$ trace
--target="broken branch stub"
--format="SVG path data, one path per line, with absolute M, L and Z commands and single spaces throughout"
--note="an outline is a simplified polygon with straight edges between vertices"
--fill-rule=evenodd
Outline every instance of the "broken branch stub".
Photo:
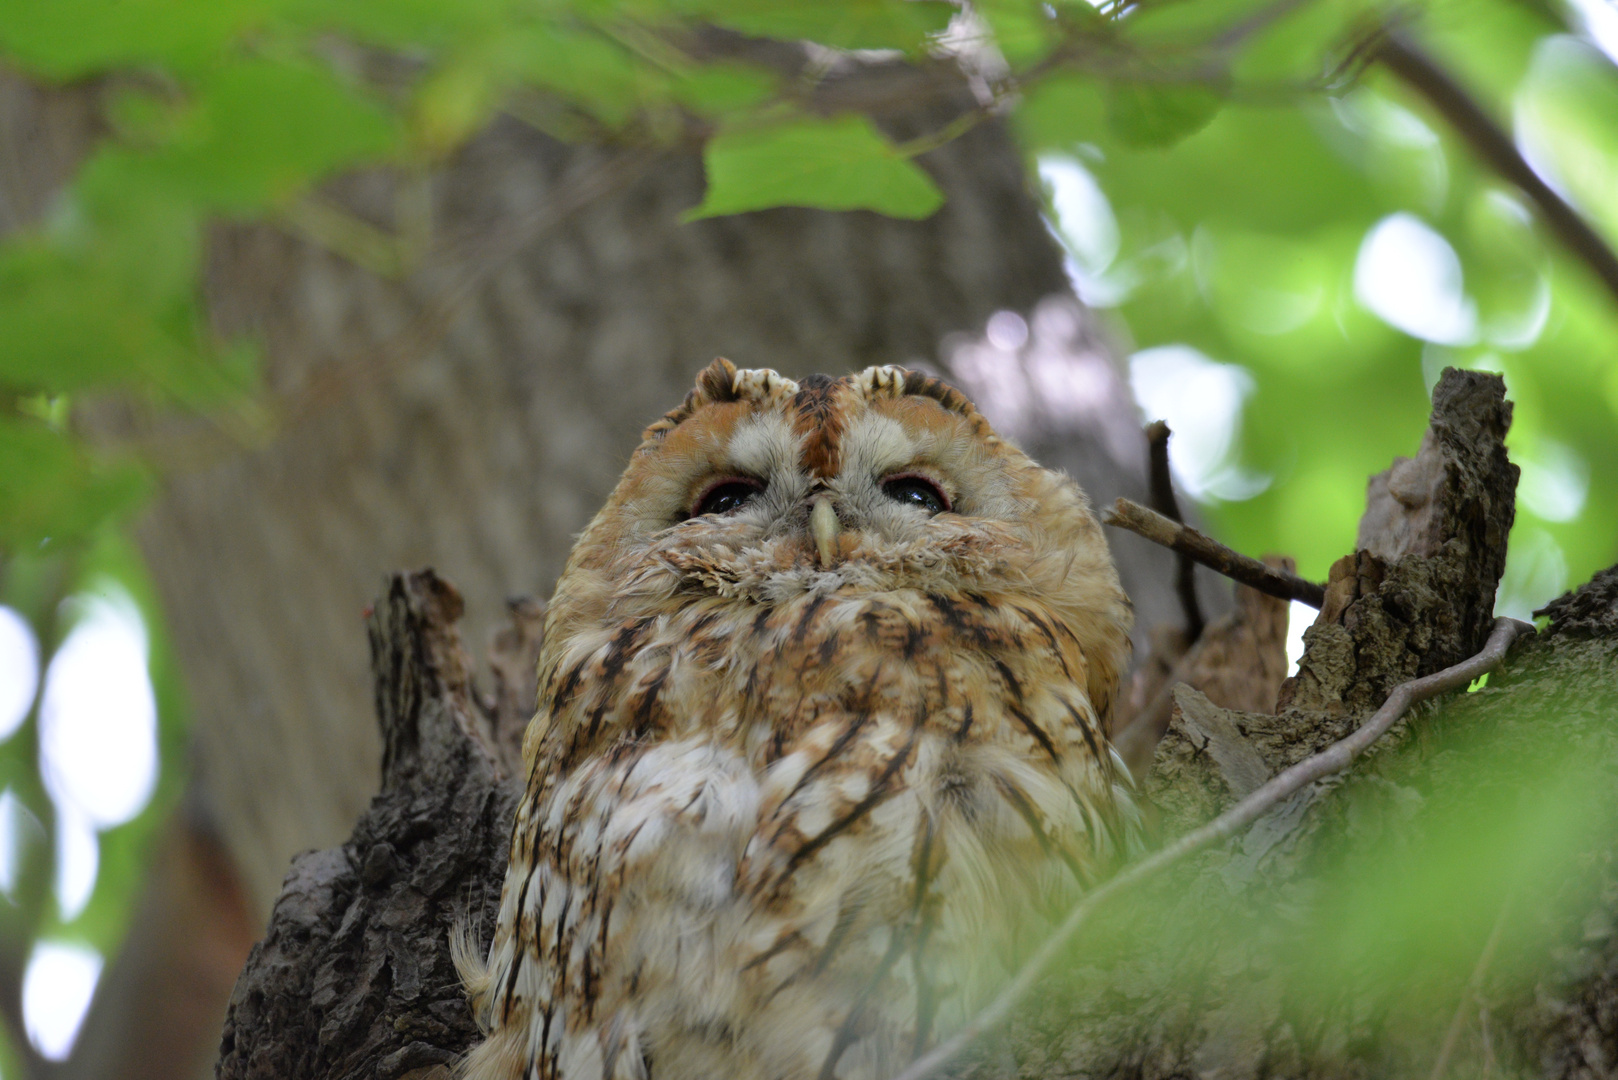
M 1305 635 L 1306 652 L 1297 675 L 1283 686 L 1278 705 L 1339 715 L 1376 708 L 1396 684 L 1443 669 L 1476 652 L 1488 635 L 1512 521 L 1518 468 L 1509 462 L 1504 444 L 1513 411 L 1499 375 L 1448 368 L 1434 389 L 1430 425 L 1415 459 L 1400 459 L 1368 483 L 1368 503 L 1355 550 L 1332 566 L 1320 615 Z
M 474 694 L 469 661 L 454 625 L 462 606 L 458 593 L 430 571 L 393 576 L 369 620 L 378 717 L 385 743 L 381 790 L 345 845 L 296 857 L 263 939 L 255 947 L 231 997 L 216 1075 L 222 1080 L 447 1077 L 452 1063 L 478 1034 L 449 955 L 449 933 L 458 920 L 470 918 L 473 929 L 492 926 L 507 859 L 508 834 L 518 791 L 508 729 L 526 718 L 527 706 L 490 707 Z M 519 617 L 513 641 L 519 652 L 532 651 L 537 638 Z

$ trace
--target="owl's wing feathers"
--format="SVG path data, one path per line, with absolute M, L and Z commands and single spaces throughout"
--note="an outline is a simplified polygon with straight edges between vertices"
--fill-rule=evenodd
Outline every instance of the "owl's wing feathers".
M 512 867 L 523 875 L 517 888 L 508 882 L 496 937 L 484 972 L 461 960 L 479 1019 L 492 1033 L 463 1066 L 466 1080 L 600 1076 L 612 1080 L 644 1080 L 645 1033 L 679 1014 L 678 1026 L 701 1026 L 724 1018 L 704 1016 L 699 995 L 679 994 L 680 987 L 720 985 L 735 978 L 729 946 L 736 866 L 758 820 L 758 784 L 739 755 L 704 739 L 645 746 L 626 742 L 553 782 L 532 789 L 515 822 Z

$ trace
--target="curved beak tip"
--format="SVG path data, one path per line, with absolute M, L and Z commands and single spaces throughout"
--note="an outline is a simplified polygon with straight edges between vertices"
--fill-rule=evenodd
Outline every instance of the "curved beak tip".
M 817 498 L 810 513 L 810 531 L 814 541 L 820 564 L 824 568 L 829 568 L 835 560 L 837 552 L 837 538 L 840 531 L 840 522 L 829 498 Z

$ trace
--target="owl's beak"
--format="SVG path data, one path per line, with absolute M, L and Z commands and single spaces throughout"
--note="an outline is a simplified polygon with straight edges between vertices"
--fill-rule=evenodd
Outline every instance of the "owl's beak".
M 837 553 L 837 537 L 840 530 L 840 522 L 829 497 L 821 496 L 815 500 L 810 515 L 810 529 L 822 568 L 830 568 L 834 561 Z

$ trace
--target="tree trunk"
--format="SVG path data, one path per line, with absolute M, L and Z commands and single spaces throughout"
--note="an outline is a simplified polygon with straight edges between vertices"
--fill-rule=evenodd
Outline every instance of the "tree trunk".
M 102 435 L 151 448 L 164 472 L 164 490 L 138 527 L 193 706 L 195 751 L 186 830 L 221 845 L 239 880 L 199 894 L 236 906 L 214 914 L 217 926 L 256 925 L 269 914 L 295 852 L 339 844 L 377 791 L 380 745 L 370 715 L 361 622 L 376 582 L 398 567 L 432 565 L 458 583 L 475 652 L 504 619 L 509 595 L 547 593 L 576 532 L 605 497 L 645 424 L 682 398 L 697 371 L 716 355 L 797 375 L 895 362 L 958 371 L 992 418 L 1044 459 L 1073 471 L 1097 502 L 1147 495 L 1145 449 L 1112 345 L 1076 301 L 1016 150 L 1000 123 L 987 123 L 920 159 L 949 196 L 943 210 L 921 223 L 789 208 L 680 225 L 704 188 L 697 154 L 567 146 L 505 118 L 426 179 L 381 172 L 346 178 L 324 194 L 356 217 L 406 235 L 420 229 L 397 211 L 426 189 L 428 250 L 406 277 L 385 280 L 325 246 L 266 225 L 218 225 L 209 241 L 207 299 L 221 334 L 253 334 L 263 342 L 270 422 L 96 417 Z M 44 96 L 19 81 L 4 86 L 0 159 L 35 166 L 0 178 L 0 227 L 25 225 L 41 212 L 99 133 L 94 87 Z M 901 138 L 936 130 L 975 102 L 959 74 L 883 63 L 854 66 L 825 84 L 826 101 L 873 103 L 876 119 Z M 217 960 L 174 953 L 207 945 L 235 957 L 245 941 L 170 935 L 165 905 L 202 867 L 163 859 L 125 950 L 102 981 L 104 995 L 125 987 L 178 987 L 184 972 Z M 196 1051 L 181 1031 L 144 1024 L 140 1010 L 98 1001 L 64 1075 L 101 1078 L 131 1048 L 169 1074 L 190 1074 Z M 1117 554 L 1143 628 L 1179 618 L 1169 555 L 1127 536 Z M 1021 318 L 1027 341 L 985 338 L 984 323 L 999 310 Z M 1069 401 L 1042 393 L 1052 376 L 1085 389 Z M 1216 612 L 1230 605 L 1215 589 L 1204 600 Z

